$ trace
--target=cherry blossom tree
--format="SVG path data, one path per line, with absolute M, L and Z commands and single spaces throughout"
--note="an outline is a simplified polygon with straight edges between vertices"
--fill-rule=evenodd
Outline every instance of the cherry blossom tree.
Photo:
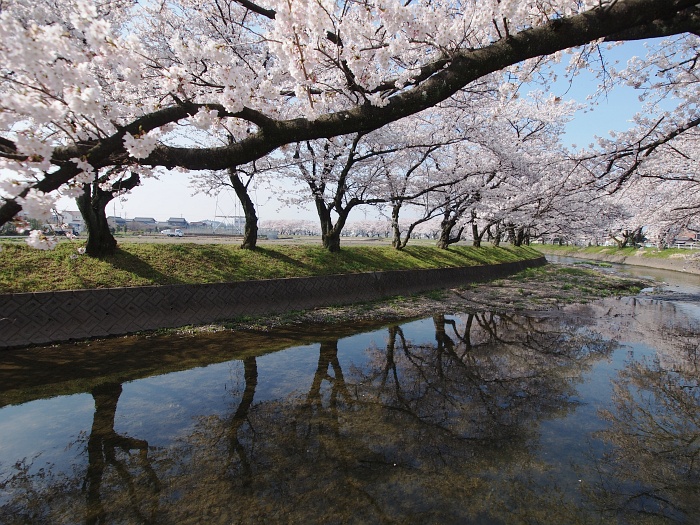
M 117 246 L 117 242 L 111 232 L 106 216 L 106 206 L 116 197 L 138 186 L 141 178 L 137 172 L 130 172 L 126 174 L 122 174 L 121 178 L 115 180 L 114 175 L 108 172 L 100 177 L 95 177 L 95 181 L 83 185 L 83 192 L 75 199 L 88 231 L 88 239 L 85 247 L 87 255 L 96 256 L 112 253 Z
M 397 0 L 348 2 L 329 0 L 270 0 L 263 5 L 246 0 L 179 0 L 144 2 L 125 0 L 6 0 L 0 6 L 0 169 L 3 173 L 0 224 L 13 220 L 22 209 L 31 214 L 51 206 L 59 192 L 74 192 L 95 181 L 96 174 L 161 167 L 188 170 L 228 170 L 258 160 L 288 144 L 368 132 L 443 103 L 464 88 L 506 70 L 525 81 L 546 57 L 559 58 L 561 51 L 599 41 L 681 35 L 698 31 L 700 17 L 696 0 L 552 0 L 534 3 L 515 0 L 406 2 Z M 235 138 L 230 144 L 214 146 L 182 146 L 173 134 L 179 126 L 205 126 L 215 133 L 223 128 Z M 670 89 L 684 90 L 684 75 L 694 75 L 690 44 L 679 53 L 675 69 L 662 67 L 661 72 L 677 71 Z M 693 124 L 691 102 L 679 110 L 689 118 L 671 122 L 665 136 Z
M 243 249 L 253 250 L 257 247 L 258 233 L 258 218 L 255 204 L 249 190 L 251 184 L 258 173 L 254 162 L 249 165 L 230 168 L 225 171 L 206 171 L 198 172 L 191 178 L 191 184 L 197 192 L 212 196 L 218 195 L 225 188 L 232 188 L 241 204 L 245 218 L 245 222 L 242 242 L 240 246 Z
M 314 221 L 306 220 L 282 219 L 277 219 L 275 220 L 267 220 L 262 222 L 261 225 L 263 228 L 277 231 L 280 235 L 299 236 L 321 235 L 318 223 Z

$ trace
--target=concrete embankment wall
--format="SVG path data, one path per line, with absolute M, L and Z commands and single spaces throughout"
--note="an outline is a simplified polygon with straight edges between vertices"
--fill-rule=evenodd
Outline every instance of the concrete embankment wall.
M 0 295 L 0 349 L 125 334 L 158 329 L 212 323 L 247 315 L 273 314 L 324 306 L 363 302 L 451 287 L 503 277 L 527 268 L 547 264 L 543 258 L 487 266 L 382 272 L 196 285 L 182 285 L 8 294 Z

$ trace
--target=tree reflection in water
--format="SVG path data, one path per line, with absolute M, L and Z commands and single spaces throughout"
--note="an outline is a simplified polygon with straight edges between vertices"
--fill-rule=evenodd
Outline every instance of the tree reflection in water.
M 2 523 L 73 523 L 102 524 L 119 522 L 136 523 L 155 523 L 158 515 L 160 483 L 149 454 L 149 447 L 146 441 L 118 434 L 114 429 L 116 409 L 123 387 L 117 383 L 105 383 L 94 388 L 91 392 L 95 405 L 92 427 L 85 448 L 87 456 L 87 465 L 82 482 L 77 468 L 75 477 L 53 474 L 50 469 L 40 468 L 36 474 L 30 463 L 22 462 L 13 476 L 0 484 L 0 488 L 13 491 L 15 498 L 2 507 Z M 82 443 L 71 443 L 68 448 L 79 447 Z
M 93 388 L 92 394 L 95 401 L 95 411 L 91 433 L 87 443 L 88 465 L 84 486 L 87 502 L 85 524 L 97 524 L 114 522 L 117 515 L 121 520 L 132 511 L 134 521 L 138 523 L 153 523 L 158 513 L 158 500 L 157 495 L 160 489 L 160 483 L 150 461 L 148 443 L 142 440 L 120 435 L 114 430 L 115 417 L 117 404 L 123 388 L 120 384 L 110 383 Z M 114 509 L 114 499 L 120 500 L 120 505 Z M 137 452 L 135 459 L 131 454 L 132 450 Z M 108 473 L 108 467 L 112 467 L 113 473 Z M 116 499 L 113 493 L 120 494 Z M 110 513 L 107 507 L 112 507 Z
M 597 465 L 600 480 L 592 488 L 590 496 L 603 512 L 629 523 L 698 523 L 700 519 L 700 371 L 698 359 L 700 355 L 700 338 L 695 330 L 680 329 L 673 333 L 667 333 L 677 345 L 676 353 L 662 362 L 659 357 L 628 362 L 615 381 L 612 409 L 603 411 L 603 417 L 611 424 L 608 429 L 599 436 L 613 446 Z
M 562 484 L 562 472 L 571 466 L 549 459 L 541 441 L 542 423 L 570 415 L 579 405 L 576 388 L 590 368 L 618 347 L 576 319 L 476 313 L 454 318 L 438 315 L 432 318 L 433 335 L 411 339 L 408 327 L 396 325 L 386 328 L 385 347 L 370 346 L 350 363 L 337 339 L 325 338 L 317 347 L 318 359 L 309 381 L 282 396 L 256 395 L 268 387 L 260 359 L 253 356 L 243 359 L 237 388 L 227 385 L 228 409 L 216 411 L 201 406 L 194 425 L 166 447 L 155 449 L 142 440 L 120 436 L 113 430 L 120 385 L 106 385 L 92 392 L 96 408 L 92 432 L 86 444 L 87 472 L 74 478 L 55 479 L 20 469 L 6 485 L 15 498 L 2 510 L 22 511 L 16 523 L 124 522 L 141 523 L 593 523 L 621 508 L 620 522 L 636 523 L 641 510 L 655 524 L 653 513 L 680 521 L 700 515 L 697 506 L 698 396 L 697 369 L 667 371 L 659 362 L 629 363 L 618 380 L 613 408 L 604 415 L 612 424 L 601 436 L 612 444 L 608 455 L 595 465 L 601 483 L 586 485 L 585 499 L 578 487 Z
M 209 522 L 307 522 L 324 523 L 472 521 L 492 522 L 510 517 L 515 507 L 522 517 L 550 516 L 571 523 L 581 522 L 580 510 L 555 489 L 543 490 L 548 467 L 537 455 L 537 423 L 542 420 L 563 415 L 578 405 L 573 399 L 576 380 L 595 360 L 610 353 L 615 345 L 577 327 L 562 326 L 557 322 L 490 314 L 473 314 L 460 321 L 442 316 L 434 316 L 435 344 L 410 342 L 399 325 L 387 328 L 386 348 L 368 348 L 366 361 L 343 365 L 337 340 L 327 340 L 319 345 L 317 366 L 307 391 L 298 390 L 281 399 L 251 403 L 251 390 L 258 381 L 251 364 L 245 368 L 244 387 L 233 393 L 241 401 L 232 420 L 221 417 L 201 417 L 195 433 L 185 440 L 177 474 L 170 482 L 182 483 L 172 489 L 179 494 L 178 505 L 167 510 L 171 519 L 190 521 L 206 501 L 204 518 Z M 225 454 L 223 435 L 236 444 L 236 455 Z M 221 476 L 222 457 L 230 458 L 226 470 L 234 475 Z

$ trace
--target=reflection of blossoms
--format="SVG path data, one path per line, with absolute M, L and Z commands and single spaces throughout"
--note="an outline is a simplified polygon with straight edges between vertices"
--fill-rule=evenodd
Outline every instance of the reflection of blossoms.
M 700 454 L 700 384 L 694 363 L 697 340 L 691 341 L 689 347 L 692 352 L 684 362 L 680 355 L 666 367 L 662 362 L 663 355 L 629 362 L 614 381 L 613 408 L 601 411 L 601 415 L 610 425 L 597 435 L 613 446 L 596 467 L 599 472 L 607 473 L 593 489 L 590 495 L 601 508 L 616 509 L 617 516 L 628 517 L 625 522 L 638 522 L 644 516 L 655 515 L 676 523 L 700 523 L 700 501 L 699 495 L 700 475 L 697 459 Z M 683 331 L 676 327 L 666 332 L 672 341 L 681 340 Z
M 26 241 L 28 245 L 34 248 L 44 250 L 50 250 L 54 249 L 57 244 L 57 241 L 55 237 L 48 237 L 39 230 L 32 230 L 29 235 Z

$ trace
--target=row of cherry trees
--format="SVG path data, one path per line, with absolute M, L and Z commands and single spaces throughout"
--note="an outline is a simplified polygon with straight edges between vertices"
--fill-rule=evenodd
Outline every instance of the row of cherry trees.
M 530 227 L 555 232 L 587 221 L 625 215 L 629 224 L 657 224 L 659 238 L 697 216 L 697 65 L 700 10 L 695 0 L 339 0 L 159 0 L 151 3 L 128 0 L 5 0 L 0 7 L 0 225 L 17 219 L 21 211 L 37 219 L 46 215 L 59 195 L 80 197 L 80 207 L 91 229 L 87 252 L 97 256 L 113 251 L 116 245 L 100 225 L 106 202 L 148 177 L 168 169 L 219 174 L 243 196 L 251 175 L 295 179 L 309 192 L 318 212 L 325 246 L 334 251 L 350 211 L 361 204 L 384 205 L 395 222 L 395 246 L 402 246 L 411 224 L 441 216 L 441 246 L 448 246 L 470 225 L 476 238 L 499 227 L 517 241 Z M 525 96 L 523 85 L 550 81 L 554 63 L 573 77 L 581 70 L 597 70 L 605 89 L 623 82 L 639 90 L 648 103 L 629 130 L 578 152 L 566 152 L 559 143 L 560 129 L 573 107 L 544 93 Z M 634 58 L 619 72 L 604 59 L 604 43 L 653 38 L 647 57 Z M 627 202 L 642 203 L 651 193 L 656 197 L 652 206 L 628 207 Z M 36 247 L 46 247 L 47 241 L 38 232 L 29 237 Z

